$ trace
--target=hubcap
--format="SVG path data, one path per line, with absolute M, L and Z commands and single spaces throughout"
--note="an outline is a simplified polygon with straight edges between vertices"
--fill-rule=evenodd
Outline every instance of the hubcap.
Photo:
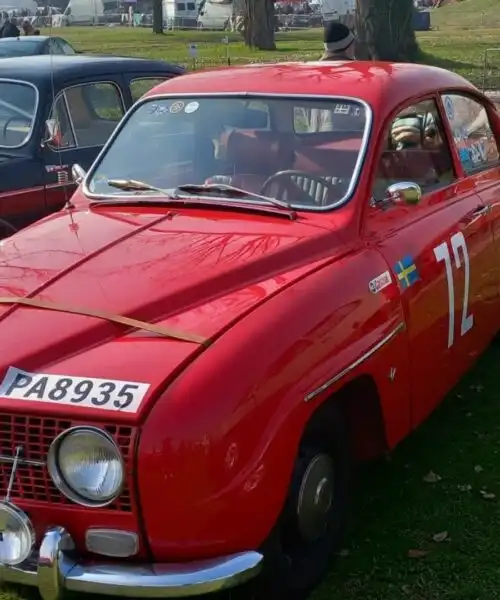
M 332 506 L 334 495 L 334 468 L 332 459 L 326 454 L 318 454 L 310 461 L 304 474 L 301 483 L 297 506 L 297 513 L 298 527 L 300 534 L 306 541 L 313 542 L 324 534 L 328 524 L 328 514 Z

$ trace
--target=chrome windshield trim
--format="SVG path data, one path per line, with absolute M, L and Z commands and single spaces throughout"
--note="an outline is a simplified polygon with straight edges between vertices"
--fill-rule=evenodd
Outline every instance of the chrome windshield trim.
M 7 149 L 7 150 L 18 149 L 26 145 L 30 140 L 33 135 L 34 130 L 37 119 L 39 106 L 39 92 L 38 87 L 34 84 L 30 82 L 24 80 L 20 80 L 7 78 L 0 78 L 0 83 L 8 83 L 28 86 L 35 90 L 35 103 L 33 113 L 30 118 L 31 118 L 30 130 L 27 135 L 24 139 L 20 144 L 8 146 L 0 144 L 0 148 Z
M 217 98 L 230 97 L 246 99 L 278 99 L 326 100 L 331 101 L 342 100 L 350 102 L 356 102 L 366 110 L 366 123 L 357 160 L 346 193 L 341 199 L 331 205 L 320 207 L 296 204 L 291 205 L 292 209 L 308 212 L 323 213 L 342 206 L 350 200 L 357 186 L 362 167 L 366 156 L 373 123 L 373 112 L 371 107 L 366 101 L 356 97 L 344 95 L 302 94 L 231 92 L 189 93 L 154 94 L 144 97 L 134 104 L 126 113 L 92 164 L 82 184 L 82 189 L 85 196 L 93 200 L 106 199 L 123 199 L 129 196 L 114 194 L 97 194 L 90 191 L 88 186 L 102 159 L 133 113 L 146 103 L 155 100 L 174 98 Z M 244 200 L 248 204 L 268 204 L 250 200 Z
M 314 399 L 346 375 L 368 359 L 389 342 L 398 334 L 405 329 L 405 322 L 400 322 L 393 330 L 361 356 L 344 369 L 315 389 L 304 397 L 304 402 L 308 402 Z

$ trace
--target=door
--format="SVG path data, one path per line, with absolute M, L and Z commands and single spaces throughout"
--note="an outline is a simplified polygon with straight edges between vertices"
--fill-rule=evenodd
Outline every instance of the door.
M 22 81 L 2 80 L 0 84 L 0 238 L 13 232 L 12 227 L 18 228 L 30 224 L 45 213 L 45 198 L 43 165 L 37 152 L 38 145 L 35 139 L 37 128 L 37 90 L 35 86 Z
M 488 207 L 489 213 L 488 218 L 492 225 L 495 248 L 495 258 L 494 263 L 496 287 L 500 290 L 500 158 L 499 147 L 500 131 L 495 133 L 482 98 L 454 92 L 442 95 L 442 101 L 445 108 L 446 116 L 459 157 L 462 169 L 474 186 L 483 203 Z M 491 319 L 497 330 L 500 328 L 500 306 L 494 304 L 491 310 Z
M 423 420 L 457 381 L 477 353 L 487 345 L 490 328 L 489 314 L 482 299 L 489 294 L 495 298 L 496 294 L 493 290 L 494 275 L 491 268 L 493 257 L 493 236 L 484 205 L 466 178 L 460 177 L 451 147 L 445 132 L 437 103 L 434 99 L 426 99 L 407 107 L 392 119 L 387 128 L 387 140 L 374 173 L 373 198 L 367 211 L 364 233 L 367 242 L 377 247 L 387 262 L 402 299 L 410 343 L 412 402 L 412 425 L 415 426 Z M 409 180 L 419 185 L 423 195 L 417 206 L 383 201 L 388 185 Z
M 75 189 L 71 181 L 71 168 L 74 163 L 80 164 L 87 171 L 124 114 L 125 106 L 120 87 L 115 82 L 105 81 L 78 83 L 64 89 L 56 97 L 48 117 L 46 136 L 50 141 L 45 145 L 44 160 L 46 175 L 46 194 L 48 206 L 51 211 L 59 210 L 69 198 Z

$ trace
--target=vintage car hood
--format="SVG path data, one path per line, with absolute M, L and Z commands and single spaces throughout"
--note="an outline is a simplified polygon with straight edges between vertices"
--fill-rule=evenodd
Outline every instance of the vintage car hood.
M 0 348 L 0 379 L 12 367 L 36 374 L 54 374 L 67 377 L 110 379 L 150 384 L 147 394 L 134 412 L 112 411 L 113 420 L 139 420 L 158 391 L 204 348 L 200 344 L 162 337 L 146 331 L 133 331 L 109 320 L 64 312 L 64 307 L 89 309 L 138 319 L 213 340 L 243 315 L 295 280 L 335 256 L 336 235 L 333 231 L 278 216 L 263 216 L 251 213 L 198 211 L 181 213 L 124 213 L 110 207 L 96 212 L 83 210 L 53 215 L 0 243 L 0 336 L 4 341 Z M 106 408 L 44 400 L 31 395 L 29 399 L 6 397 L 4 388 L 0 388 L 0 409 L 56 413 L 73 411 L 75 418 L 111 417 Z M 63 310 L 51 310 L 8 304 L 8 298 L 28 296 Z

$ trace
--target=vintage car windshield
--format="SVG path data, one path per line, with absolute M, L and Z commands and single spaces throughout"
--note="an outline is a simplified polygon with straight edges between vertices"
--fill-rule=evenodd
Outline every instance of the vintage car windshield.
M 324 99 L 282 97 L 249 99 L 227 96 L 214 97 L 168 98 L 153 97 L 138 106 L 121 128 L 92 171 L 88 183 L 89 193 L 101 196 L 130 196 L 131 191 L 110 186 L 108 180 L 136 180 L 171 192 L 182 185 L 225 184 L 256 194 L 274 198 L 300 208 L 325 208 L 341 202 L 351 192 L 358 169 L 369 120 L 366 107 L 361 101 L 340 98 Z M 248 201 L 256 201 L 249 196 Z
M 19 147 L 26 143 L 30 138 L 36 115 L 37 101 L 37 92 L 34 87 L 24 82 L 4 81 L 0 81 L 0 147 L 9 148 Z

